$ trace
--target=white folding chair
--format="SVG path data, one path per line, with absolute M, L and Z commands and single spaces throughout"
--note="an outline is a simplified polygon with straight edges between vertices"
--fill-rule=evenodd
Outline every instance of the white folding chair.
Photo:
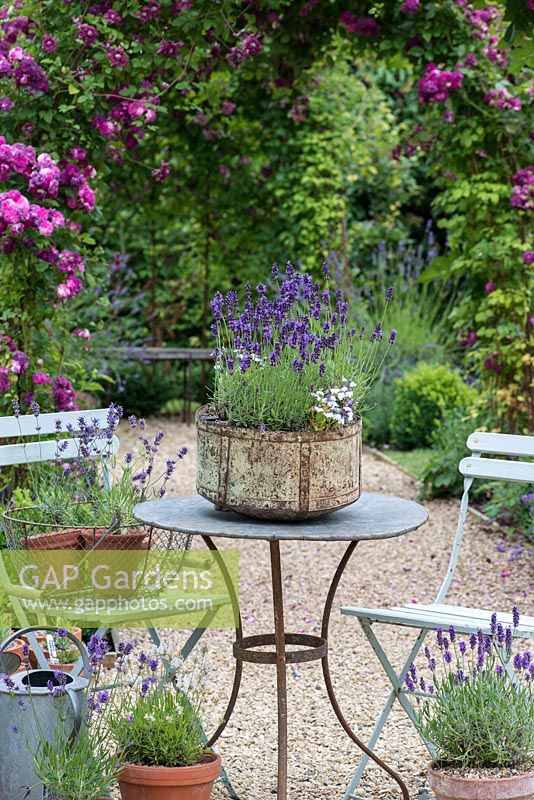
M 411 604 L 384 609 L 343 606 L 340 613 L 357 618 L 365 635 L 378 658 L 391 684 L 392 688 L 382 712 L 376 723 L 368 744 L 369 749 L 374 749 L 396 699 L 414 723 L 414 708 L 408 696 L 413 693 L 403 687 L 406 676 L 421 647 L 428 632 L 453 625 L 459 633 L 473 633 L 480 629 L 487 633 L 491 632 L 491 616 L 494 611 L 445 604 L 445 598 L 454 576 L 468 510 L 469 492 L 475 478 L 534 483 L 534 463 L 522 459 L 534 459 L 534 436 L 509 435 L 492 433 L 474 432 L 466 441 L 472 455 L 460 461 L 459 470 L 464 476 L 464 490 L 461 500 L 459 517 L 446 575 L 434 602 L 430 604 Z M 379 641 L 372 627 L 376 622 L 418 629 L 419 633 L 401 670 L 397 673 Z M 369 759 L 364 753 L 345 794 L 345 800 L 356 799 L 355 792 Z M 534 639 L 534 616 L 522 616 L 519 625 L 514 631 L 514 636 Z M 513 616 L 509 613 L 498 613 L 498 621 L 504 625 L 511 625 Z M 434 754 L 431 744 L 424 742 L 433 758 Z M 499 456 L 505 458 L 487 458 L 482 455 Z
M 0 467 L 50 461 L 57 459 L 67 461 L 78 456 L 81 439 L 74 434 L 81 433 L 82 424 L 93 425 L 103 432 L 107 426 L 109 408 L 103 409 L 53 413 L 0 417 L 0 439 L 34 439 L 28 442 L 24 441 L 0 445 Z M 11 584 L 3 562 L 0 557 L 0 585 L 6 592 L 21 628 L 30 626 L 22 600 L 40 593 L 18 587 Z M 104 437 L 96 439 L 92 445 L 92 452 L 102 459 L 104 487 L 109 489 L 113 476 L 109 458 L 119 450 L 119 439 L 115 435 L 110 439 Z M 189 656 L 209 626 L 221 606 L 229 602 L 229 597 L 223 597 L 212 610 L 208 610 L 195 630 L 191 633 L 179 653 L 184 660 Z M 47 669 L 48 661 L 34 633 L 29 633 L 28 638 L 40 667 Z M 223 766 L 219 779 L 225 786 L 231 798 L 237 798 L 236 791 Z M 55 435 L 60 422 L 62 432 L 69 431 L 70 435 L 66 444 L 59 448 L 55 439 L 43 438 Z M 149 635 L 156 646 L 161 644 L 159 634 L 151 619 L 145 621 Z M 112 639 L 118 641 L 120 637 L 119 631 L 107 626 L 100 626 L 96 632 L 100 637 L 110 632 Z M 77 674 L 84 668 L 81 657 L 74 666 L 73 674 Z M 119 616 L 118 624 L 127 620 Z M 162 617 L 168 617 L 168 612 L 162 612 Z

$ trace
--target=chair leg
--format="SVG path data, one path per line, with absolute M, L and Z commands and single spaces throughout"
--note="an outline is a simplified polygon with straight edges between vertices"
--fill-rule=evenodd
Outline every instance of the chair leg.
M 394 703 L 395 697 L 395 692 L 391 692 L 387 700 L 383 710 L 377 722 L 370 738 L 367 743 L 368 748 L 373 750 L 377 742 Z M 351 800 L 369 761 L 369 756 L 362 752 L 358 766 L 348 786 L 344 796 L 344 800 Z
M 371 628 L 371 624 L 366 620 L 359 619 L 363 631 L 371 645 L 392 685 L 392 691 L 388 697 L 383 710 L 376 724 L 368 744 L 369 749 L 374 749 L 393 706 L 394 700 L 398 699 L 401 705 L 413 723 L 414 719 L 413 707 L 405 695 L 401 694 L 402 686 L 411 664 L 416 657 L 428 632 L 421 630 L 400 673 L 397 675 L 386 654 Z M 355 791 L 368 764 L 369 758 L 363 754 L 344 796 L 344 800 L 350 800 L 354 795 Z

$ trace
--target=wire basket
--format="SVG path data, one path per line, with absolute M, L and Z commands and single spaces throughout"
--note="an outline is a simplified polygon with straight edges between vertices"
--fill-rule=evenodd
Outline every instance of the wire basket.
M 2 516 L 8 549 L 13 550 L 29 549 L 34 550 L 120 550 L 187 551 L 191 548 L 192 535 L 149 527 L 136 523 L 125 525 L 113 520 L 109 527 L 71 526 L 52 523 L 35 522 L 30 519 L 33 506 L 3 511 Z
M 144 573 L 159 567 L 163 572 L 168 566 L 175 570 L 179 570 L 191 546 L 192 535 L 149 527 L 137 523 L 124 525 L 114 522 L 108 528 L 96 527 L 75 527 L 50 523 L 35 522 L 29 519 L 33 506 L 4 511 L 2 516 L 8 549 L 12 551 L 30 551 L 35 554 L 32 558 L 45 569 L 50 560 L 48 555 L 55 551 L 80 551 L 88 556 L 93 552 L 116 551 L 135 552 L 134 561 L 140 576 L 137 587 L 125 593 L 130 597 L 147 598 L 157 596 L 162 590 L 148 588 L 143 582 Z M 69 596 L 79 598 L 95 596 L 95 589 L 91 586 L 79 583 L 70 589 L 62 588 L 58 590 L 62 605 L 68 604 Z M 25 566 L 28 556 L 14 553 L 11 559 L 14 567 L 18 570 Z M 181 558 L 177 561 L 176 552 L 181 553 Z

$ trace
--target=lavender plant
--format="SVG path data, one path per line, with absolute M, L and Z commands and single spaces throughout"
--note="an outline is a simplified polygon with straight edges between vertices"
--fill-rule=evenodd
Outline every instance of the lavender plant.
M 147 434 L 145 420 L 131 416 L 127 419 L 131 428 L 138 431 L 139 447 L 137 453 L 127 452 L 120 462 L 113 450 L 113 440 L 123 415 L 122 407 L 110 404 L 105 427 L 101 427 L 96 419 L 87 419 L 81 414 L 78 420 L 78 433 L 70 423 L 64 427 L 58 420 L 55 433 L 56 453 L 52 462 L 27 465 L 31 476 L 29 488 L 14 491 L 14 500 L 17 506 L 28 506 L 26 513 L 32 522 L 72 526 L 108 527 L 114 521 L 117 527 L 134 523 L 133 508 L 135 504 L 149 498 L 162 497 L 179 461 L 187 455 L 187 447 L 180 447 L 174 459 L 167 459 L 164 465 L 159 465 L 158 457 L 165 434 L 161 430 L 151 439 Z M 74 439 L 78 440 L 75 456 L 69 461 L 62 460 L 62 456 Z M 39 422 L 40 410 L 38 404 L 32 403 L 36 430 L 40 431 Z M 14 402 L 15 416 L 19 415 L 18 403 Z M 110 483 L 107 479 L 106 470 L 114 477 Z
M 133 642 L 120 644 L 118 657 L 115 666 L 116 675 L 112 685 L 117 685 L 121 677 L 128 676 L 128 692 L 120 689 L 96 691 L 87 698 L 87 722 L 91 731 L 105 732 L 121 762 L 147 766 L 175 767 L 199 764 L 206 750 L 199 718 L 207 672 L 207 665 L 203 653 L 191 660 L 187 669 L 184 660 L 175 658 L 164 646 L 157 647 L 152 654 L 141 650 L 136 652 Z M 88 647 L 95 684 L 99 685 L 100 671 L 108 645 L 96 635 L 91 638 Z
M 370 332 L 349 318 L 349 308 L 341 290 L 329 286 L 329 266 L 323 265 L 324 283 L 315 282 L 310 274 L 297 272 L 289 263 L 283 277 L 275 264 L 272 269 L 271 292 L 264 283 L 258 285 L 254 296 L 249 283 L 245 287 L 245 301 L 242 307 L 236 291 L 230 291 L 224 296 L 218 292 L 210 305 L 215 320 L 212 330 L 216 336 L 214 400 L 224 418 L 234 425 L 271 431 L 321 430 L 351 424 L 365 409 L 365 398 L 374 380 L 380 372 L 389 349 L 396 339 L 396 329 L 385 337 L 382 318 Z M 387 290 L 385 306 L 392 300 L 392 290 Z
M 530 764 L 534 759 L 534 660 L 529 650 L 513 652 L 513 630 L 519 623 L 519 610 L 513 607 L 513 626 L 503 626 L 497 619 L 497 614 L 492 614 L 490 635 L 479 630 L 464 641 L 452 626 L 445 632 L 439 628 L 436 635 L 437 654 L 425 648 L 428 675 L 420 673 L 413 663 L 404 681 L 409 692 L 417 692 L 416 724 L 422 736 L 436 747 L 438 765 L 467 768 L 511 768 Z

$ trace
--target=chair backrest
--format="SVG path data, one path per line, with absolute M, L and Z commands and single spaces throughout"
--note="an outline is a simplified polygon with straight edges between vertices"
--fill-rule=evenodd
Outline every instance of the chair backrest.
M 94 424 L 103 429 L 107 428 L 108 409 L 49 413 L 43 413 L 38 416 L 28 415 L 0 417 L 0 440 L 7 439 L 32 438 L 34 441 L 0 445 L 0 467 L 53 460 L 68 460 L 78 456 L 81 439 L 74 435 L 81 430 L 80 419 L 85 420 L 86 424 Z M 111 479 L 108 464 L 109 456 L 117 452 L 119 448 L 119 440 L 115 435 L 110 444 L 107 440 L 95 441 L 92 447 L 93 454 L 104 458 L 104 480 L 107 487 Z M 45 439 L 41 441 L 41 437 L 57 434 L 57 422 L 61 422 L 61 431 L 69 430 L 70 436 L 66 445 L 59 451 L 56 439 Z
M 527 483 L 534 482 L 534 463 L 520 460 L 510 460 L 510 457 L 534 458 L 534 436 L 524 436 L 493 433 L 475 432 L 468 437 L 467 446 L 474 454 L 460 461 L 459 470 L 464 476 L 469 477 L 487 479 L 507 480 Z M 506 456 L 506 459 L 490 458 L 484 458 L 483 455 L 491 455 Z
M 527 483 L 534 483 L 534 463 L 520 459 L 523 458 L 534 458 L 534 436 L 511 435 L 494 433 L 474 432 L 467 438 L 467 446 L 472 455 L 461 460 L 459 470 L 464 476 L 464 487 L 455 537 L 446 576 L 436 598 L 436 603 L 442 602 L 449 588 L 454 576 L 466 518 L 468 510 L 469 492 L 475 478 L 490 480 L 503 480 Z M 484 458 L 488 456 L 504 456 L 507 458 Z

